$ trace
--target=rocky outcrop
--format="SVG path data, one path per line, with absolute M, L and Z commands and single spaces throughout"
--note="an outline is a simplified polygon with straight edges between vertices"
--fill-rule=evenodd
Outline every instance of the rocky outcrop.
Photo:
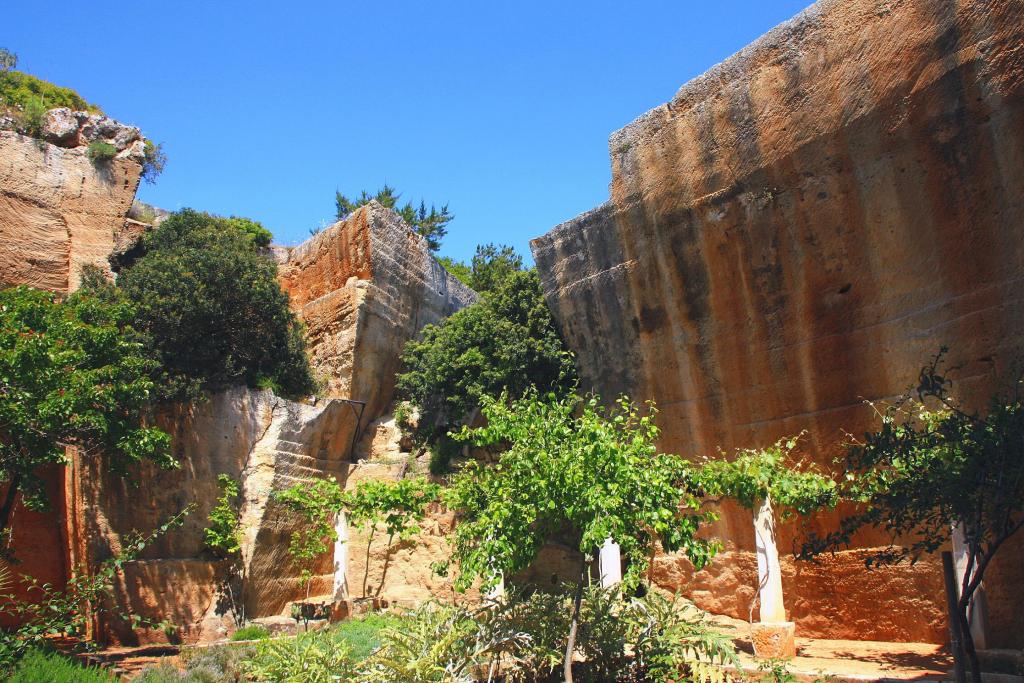
M 125 223 L 125 215 L 132 203 L 142 171 L 143 144 L 139 129 L 122 125 L 106 117 L 63 109 L 49 111 L 44 123 L 42 140 L 32 139 L 8 130 L 0 130 L 0 287 L 23 284 L 59 292 L 69 292 L 77 288 L 81 267 L 86 264 L 93 264 L 109 272 L 107 259 Z M 117 156 L 106 162 L 92 162 L 87 155 L 87 145 L 95 140 L 114 145 Z
M 430 254 L 425 239 L 411 231 L 398 214 L 373 201 L 284 255 L 278 254 L 281 284 L 291 297 L 292 305 L 306 325 L 309 354 L 314 370 L 326 378 L 328 394 L 367 402 L 366 417 L 375 420 L 391 401 L 402 348 L 426 325 L 440 320 L 476 300 L 478 295 L 449 274 Z
M 949 345 L 951 365 L 960 365 L 958 390 L 966 401 L 975 403 L 994 388 L 1010 361 L 1024 350 L 1024 301 L 1020 296 L 1024 263 L 1024 6 L 1010 0 L 946 2 L 823 0 L 687 85 L 673 99 L 610 136 L 613 179 L 610 202 L 559 227 L 531 243 L 545 293 L 586 382 L 607 397 L 621 393 L 658 402 L 663 448 L 686 456 L 713 455 L 718 447 L 757 446 L 806 428 L 805 452 L 826 465 L 839 453 L 844 429 L 857 434 L 874 424 L 863 399 L 884 399 L 902 392 L 941 345 Z M 824 567 L 784 566 L 788 606 L 803 636 L 943 641 L 941 576 L 935 562 L 866 575 L 857 550 L 832 557 Z M 728 507 L 711 531 L 726 540 L 729 554 L 696 577 L 680 558 L 660 558 L 657 575 L 667 587 L 691 589 L 701 606 L 747 619 L 744 591 L 753 592 L 752 528 L 748 514 Z M 989 583 L 995 631 L 1010 645 L 1021 646 L 1020 545 L 1007 551 Z M 866 532 L 856 540 L 865 548 L 888 540 Z M 781 529 L 780 547 L 787 548 L 797 532 L 793 526 Z M 813 521 L 818 531 L 835 524 L 835 515 Z

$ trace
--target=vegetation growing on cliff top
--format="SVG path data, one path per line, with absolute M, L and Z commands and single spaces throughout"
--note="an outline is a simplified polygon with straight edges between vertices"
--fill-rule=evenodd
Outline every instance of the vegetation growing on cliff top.
M 386 208 L 395 209 L 416 233 L 424 237 L 427 241 L 429 249 L 434 252 L 440 249 L 441 243 L 447 231 L 446 225 L 455 217 L 449 211 L 447 203 L 438 210 L 433 203 L 428 210 L 424 201 L 420 202 L 419 207 L 415 207 L 410 201 L 399 207 L 400 194 L 386 184 L 373 195 L 363 190 L 356 199 L 351 200 L 339 192 L 336 192 L 336 216 L 340 221 L 360 207 L 372 201 L 376 201 Z
M 221 218 L 187 208 L 168 217 L 158 228 L 144 237 L 140 255 L 119 276 L 117 288 L 136 306 L 135 326 L 146 334 L 162 365 L 159 375 L 160 397 L 169 399 L 192 398 L 204 391 L 220 390 L 237 384 L 271 386 L 286 395 L 307 395 L 316 389 L 306 356 L 300 324 L 288 306 L 288 296 L 278 284 L 276 265 L 257 250 L 269 242 L 270 234 L 257 222 L 237 217 Z
M 512 274 L 524 270 L 522 257 L 512 246 L 490 244 L 478 245 L 469 264 L 457 261 L 445 256 L 438 257 L 438 261 L 443 265 L 448 272 L 469 287 L 479 293 L 496 291 Z

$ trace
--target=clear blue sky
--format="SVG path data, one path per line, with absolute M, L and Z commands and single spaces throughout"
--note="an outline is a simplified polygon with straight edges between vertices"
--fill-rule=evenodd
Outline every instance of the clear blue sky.
M 0 44 L 19 54 L 21 69 L 76 90 L 117 119 L 140 126 L 148 137 L 163 143 L 171 161 L 155 186 L 142 185 L 139 198 L 167 209 L 187 207 L 257 218 L 273 231 L 278 243 L 291 244 L 307 239 L 309 228 L 333 220 L 335 188 L 352 195 L 388 182 L 413 200 L 448 202 L 456 215 L 441 253 L 466 259 L 480 242 L 509 243 L 528 255 L 528 240 L 605 200 L 610 176 L 607 135 L 673 95 L 678 87 L 801 10 L 810 0 L 617 1 L 613 2 L 362 1 L 273 2 L 119 0 L 102 3 L 14 2 L 4 7 Z

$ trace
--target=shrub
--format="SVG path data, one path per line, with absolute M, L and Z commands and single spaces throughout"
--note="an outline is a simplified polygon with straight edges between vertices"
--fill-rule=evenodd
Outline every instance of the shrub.
M 261 624 L 251 624 L 236 630 L 231 636 L 230 640 L 234 641 L 255 640 L 262 640 L 270 637 L 270 633 L 266 627 Z
M 116 679 L 112 673 L 93 667 L 87 667 L 64 655 L 35 648 L 26 653 L 9 679 L 13 683 L 110 683 Z
M 31 98 L 25 102 L 17 116 L 18 124 L 18 131 L 23 134 L 33 137 L 40 137 L 45 117 L 48 110 L 40 98 Z
M 184 671 L 168 662 L 162 662 L 155 667 L 147 668 L 135 679 L 133 683 L 242 683 L 248 680 L 242 670 L 243 662 L 252 656 L 254 649 L 252 645 L 222 645 L 217 646 L 184 650 L 181 656 Z
M 167 162 L 167 157 L 163 149 L 162 144 L 155 143 L 148 139 L 144 141 L 143 164 L 141 178 L 149 184 L 155 183 L 157 177 L 162 174 Z
M 337 681 L 362 680 L 357 678 L 357 670 L 350 645 L 340 632 L 334 629 L 302 633 L 296 637 L 261 641 L 256 644 L 252 657 L 243 663 L 243 670 L 256 681 L 270 683 L 289 683 L 296 680 L 305 683 L 333 683 Z
M 429 472 L 433 475 L 438 476 L 446 474 L 451 471 L 451 461 L 458 456 L 461 448 L 453 439 L 446 435 L 441 435 L 437 439 L 429 448 L 430 457 L 428 466 Z
M 86 153 L 89 159 L 95 163 L 105 163 L 111 161 L 117 154 L 117 150 L 115 146 L 107 142 L 101 141 L 94 141 L 88 145 Z
M 306 357 L 300 324 L 289 308 L 288 297 L 278 284 L 276 264 L 260 254 L 256 246 L 265 239 L 263 226 L 247 219 L 218 217 L 188 209 L 172 214 L 142 240 L 141 255 L 122 272 L 117 283 L 137 308 L 136 327 L 145 332 L 163 367 L 159 381 L 164 399 L 196 398 L 203 390 L 214 391 L 238 384 L 253 386 L 269 380 L 286 395 L 305 395 L 317 389 Z
M 409 202 L 398 208 L 398 202 L 401 196 L 396 190 L 386 184 L 375 194 L 369 194 L 365 190 L 353 201 L 336 191 L 336 216 L 341 221 L 358 208 L 375 200 L 384 207 L 396 210 L 414 231 L 425 238 L 431 251 L 437 251 L 446 233 L 446 225 L 455 218 L 449 211 L 447 204 L 438 209 L 433 205 L 427 211 L 425 203 L 422 199 L 418 209 Z
M 0 71 L 0 104 L 3 108 L 25 110 L 30 103 L 35 102 L 45 111 L 55 108 L 65 107 L 75 110 L 102 113 L 98 107 L 87 102 L 74 90 L 58 86 L 25 73 L 17 71 Z
M 338 633 L 343 638 L 348 642 L 352 649 L 352 658 L 357 661 L 364 660 L 378 648 L 381 642 L 381 631 L 386 628 L 393 628 L 399 625 L 400 621 L 399 617 L 389 613 L 377 612 L 371 612 L 363 616 L 343 621 L 333 627 Z

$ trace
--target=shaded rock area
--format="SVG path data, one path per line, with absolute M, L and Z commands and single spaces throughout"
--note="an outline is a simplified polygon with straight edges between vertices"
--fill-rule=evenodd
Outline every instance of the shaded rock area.
M 613 176 L 610 201 L 531 242 L 546 296 L 587 386 L 609 397 L 622 393 L 658 402 L 663 449 L 686 456 L 713 455 L 718 447 L 759 446 L 805 429 L 804 452 L 825 465 L 840 453 L 845 430 L 857 435 L 875 424 L 864 401 L 891 398 L 907 388 L 940 345 L 950 346 L 949 364 L 959 367 L 957 393 L 975 406 L 999 384 L 1013 360 L 1024 351 L 1024 238 L 1024 5 L 1010 0 L 947 2 L 823 0 L 679 90 L 674 98 L 610 136 Z M 860 549 L 830 557 L 820 568 L 785 562 L 787 606 L 801 636 L 942 642 L 946 638 L 938 559 L 882 572 L 865 572 Z M 746 619 L 754 585 L 754 539 L 749 514 L 728 506 L 712 529 L 732 550 L 696 576 L 682 559 L 660 558 L 655 576 L 666 588 L 692 591 L 701 607 Z M 988 583 L 995 646 L 1024 646 L 1023 543 L 1019 538 L 993 567 Z M 800 531 L 793 524 L 780 528 L 779 548 L 789 548 Z M 861 549 L 888 542 L 880 535 L 864 532 L 854 540 Z M 818 531 L 834 527 L 838 515 L 822 515 L 810 523 Z
M 137 189 L 142 169 L 143 144 L 139 129 L 122 125 L 106 117 L 57 109 L 47 115 L 47 138 L 60 144 L 30 138 L 8 130 L 0 130 L 0 286 L 23 284 L 59 292 L 73 291 L 78 285 L 81 267 L 86 264 L 93 264 L 109 272 L 107 258 L 125 225 L 125 217 Z M 93 140 L 111 141 L 119 153 L 107 162 L 92 162 L 87 155 L 87 144 Z

